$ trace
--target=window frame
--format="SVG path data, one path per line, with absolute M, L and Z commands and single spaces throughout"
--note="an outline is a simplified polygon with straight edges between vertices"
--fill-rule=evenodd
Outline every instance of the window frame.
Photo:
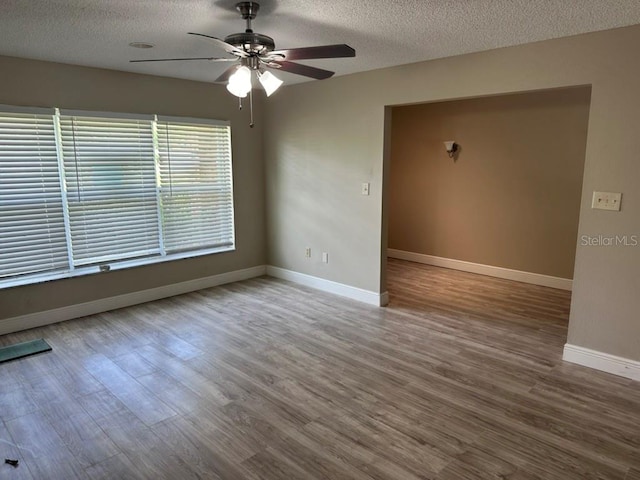
M 234 193 L 233 158 L 231 121 L 189 117 L 111 112 L 41 107 L 23 107 L 0 104 L 0 112 L 27 114 L 43 114 L 52 116 L 56 133 L 56 149 L 58 161 L 58 174 L 61 184 L 65 182 L 60 125 L 60 116 L 66 115 L 113 119 L 127 119 L 147 121 L 151 122 L 153 132 L 154 144 L 153 167 L 156 172 L 156 200 L 157 210 L 161 209 L 159 193 L 160 189 L 158 172 L 159 164 L 159 153 L 156 130 L 159 122 L 169 122 L 228 127 L 229 184 L 228 188 L 231 195 L 231 213 L 230 224 L 231 244 L 227 245 L 195 250 L 183 250 L 170 253 L 166 253 L 163 245 L 162 230 L 160 234 L 160 252 L 136 258 L 127 258 L 115 261 L 79 266 L 74 266 L 72 259 L 69 224 L 65 223 L 69 261 L 66 269 L 18 275 L 12 277 L 0 278 L 0 289 L 45 282 L 131 268 L 227 252 L 236 251 L 235 212 L 236 203 Z M 68 211 L 67 189 L 65 185 L 61 192 L 61 199 L 64 209 Z

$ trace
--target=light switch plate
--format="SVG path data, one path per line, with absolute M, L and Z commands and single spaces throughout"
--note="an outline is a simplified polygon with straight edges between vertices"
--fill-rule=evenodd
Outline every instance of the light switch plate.
M 605 192 L 600 192 L 594 191 L 592 201 L 592 208 L 605 210 L 620 211 L 621 199 L 621 193 Z

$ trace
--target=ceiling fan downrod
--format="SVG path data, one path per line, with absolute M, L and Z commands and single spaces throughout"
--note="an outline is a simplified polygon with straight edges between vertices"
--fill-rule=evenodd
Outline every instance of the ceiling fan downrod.
M 258 3 L 256 2 L 247 1 L 236 4 L 236 8 L 241 14 L 242 18 L 246 20 L 246 33 L 253 33 L 252 26 L 252 20 L 256 18 L 257 13 L 260 7 Z

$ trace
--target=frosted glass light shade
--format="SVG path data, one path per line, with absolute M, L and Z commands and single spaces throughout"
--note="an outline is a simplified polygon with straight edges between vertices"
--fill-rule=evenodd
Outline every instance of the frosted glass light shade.
M 278 78 L 274 75 L 267 71 L 266 72 L 258 74 L 258 78 L 266 93 L 268 97 L 276 91 L 284 82 Z
M 229 80 L 226 88 L 229 92 L 238 97 L 242 98 L 246 97 L 251 89 L 251 71 L 247 66 L 243 66 L 238 68 L 236 72 L 229 77 Z

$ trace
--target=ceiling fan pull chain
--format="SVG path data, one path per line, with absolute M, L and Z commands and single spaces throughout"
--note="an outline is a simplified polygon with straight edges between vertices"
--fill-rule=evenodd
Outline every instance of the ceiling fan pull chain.
M 242 102 L 242 97 L 238 97 L 239 103 L 239 110 L 242 110 L 243 107 Z
M 253 113 L 253 89 L 249 91 L 250 105 L 250 125 L 249 123 L 250 128 L 253 128 L 254 126 Z

